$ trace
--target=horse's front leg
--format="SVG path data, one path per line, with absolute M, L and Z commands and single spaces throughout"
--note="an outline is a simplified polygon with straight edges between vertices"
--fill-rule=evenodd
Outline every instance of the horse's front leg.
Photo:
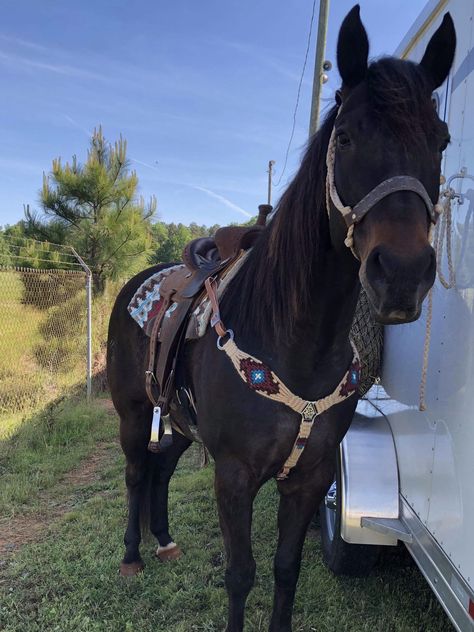
M 296 588 L 300 570 L 302 550 L 308 526 L 316 510 L 331 482 L 333 471 L 333 460 L 329 459 L 324 463 L 320 464 L 317 469 L 309 474 L 300 473 L 296 470 L 292 472 L 287 480 L 278 483 L 278 488 L 281 495 L 278 516 L 278 523 L 279 535 L 277 549 L 274 561 L 274 571 L 275 581 L 273 611 L 270 626 L 270 632 L 291 632 L 292 628 L 291 622 Z
M 215 487 L 220 523 L 227 555 L 227 565 L 225 579 L 229 602 L 228 621 L 226 632 L 241 632 L 243 628 L 245 602 L 254 582 L 256 566 L 251 547 L 251 527 L 253 502 L 258 486 L 248 469 L 241 463 L 235 459 L 216 460 Z

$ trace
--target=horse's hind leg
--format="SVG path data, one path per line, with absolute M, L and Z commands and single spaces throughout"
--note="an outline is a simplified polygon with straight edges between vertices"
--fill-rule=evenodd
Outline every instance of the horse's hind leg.
M 254 582 L 255 574 L 255 561 L 252 554 L 251 543 L 251 528 L 253 500 L 258 489 L 258 485 L 248 470 L 239 462 L 234 459 L 225 459 L 216 463 L 215 488 L 221 528 L 227 553 L 227 566 L 225 580 L 229 601 L 228 624 L 225 632 L 241 632 L 243 627 L 245 602 Z
M 150 494 L 150 529 L 158 541 L 157 556 L 161 561 L 167 561 L 179 558 L 181 554 L 179 547 L 175 544 L 169 533 L 168 508 L 168 490 L 171 477 L 181 456 L 191 443 L 191 441 L 177 432 L 173 432 L 173 444 L 163 452 L 153 455 L 154 463 Z
M 144 565 L 140 555 L 139 548 L 141 538 L 140 517 L 147 504 L 147 496 L 150 467 L 150 454 L 147 449 L 150 429 L 150 423 L 145 421 L 145 414 L 141 420 L 138 416 L 131 415 L 126 417 L 122 416 L 120 422 L 120 440 L 126 459 L 125 477 L 128 495 L 128 521 L 124 539 L 126 550 L 120 568 L 121 575 L 126 576 L 134 575 L 143 569 Z M 151 415 L 146 416 L 151 420 Z

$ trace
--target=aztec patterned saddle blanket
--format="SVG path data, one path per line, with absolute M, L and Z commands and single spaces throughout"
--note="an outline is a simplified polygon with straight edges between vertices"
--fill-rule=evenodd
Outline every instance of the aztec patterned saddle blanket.
M 138 288 L 128 306 L 129 314 L 145 332 L 147 336 L 151 337 L 156 318 L 159 316 L 164 304 L 165 297 L 160 294 L 160 289 L 164 281 L 171 275 L 178 271 L 187 271 L 185 264 L 179 264 L 162 270 L 153 274 Z M 195 304 L 189 314 L 186 328 L 185 339 L 190 340 L 198 338 L 204 335 L 209 324 L 212 311 L 209 299 L 205 293 L 201 292 L 196 298 Z M 251 250 L 242 252 L 238 259 L 230 264 L 228 268 L 223 269 L 219 276 L 218 299 L 222 296 L 230 282 L 234 278 Z M 171 300 L 171 304 L 164 313 L 163 322 L 169 321 L 178 306 L 179 297 L 177 301 Z

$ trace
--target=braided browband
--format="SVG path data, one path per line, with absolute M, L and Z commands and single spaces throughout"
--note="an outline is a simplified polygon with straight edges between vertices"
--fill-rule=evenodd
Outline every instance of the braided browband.
M 402 191 L 410 191 L 416 193 L 423 201 L 433 224 L 436 224 L 439 214 L 443 211 L 443 207 L 440 203 L 434 204 L 422 183 L 412 176 L 404 175 L 395 176 L 387 179 L 376 186 L 353 207 L 344 205 L 341 200 L 337 191 L 335 180 L 334 170 L 336 143 L 335 128 L 333 128 L 329 142 L 326 160 L 327 167 L 326 190 L 326 202 L 328 215 L 330 210 L 330 201 L 342 215 L 346 223 L 348 231 L 345 243 L 351 250 L 355 257 L 358 258 L 353 247 L 353 238 L 354 226 L 380 201 L 392 193 Z

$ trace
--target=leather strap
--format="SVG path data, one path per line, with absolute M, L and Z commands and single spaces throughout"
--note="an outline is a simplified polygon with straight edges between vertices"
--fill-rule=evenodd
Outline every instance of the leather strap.
M 155 363 L 157 347 L 158 335 L 165 312 L 170 307 L 172 292 L 165 297 L 153 324 L 152 332 L 150 338 L 148 367 L 146 371 L 146 377 L 145 384 L 147 395 L 154 406 L 158 405 L 158 400 L 154 397 L 153 390 L 153 383 L 157 384 L 157 380 L 155 374 Z
M 187 299 L 180 299 L 172 316 L 173 322 L 171 331 L 169 320 L 165 317 L 162 322 L 160 337 L 160 347 L 155 372 L 156 379 L 157 383 L 160 387 L 160 395 L 158 399 L 158 404 L 161 408 L 163 416 L 168 413 L 169 403 L 174 386 L 174 381 L 176 370 L 177 357 L 184 341 L 184 336 L 186 329 L 185 322 L 193 301 L 192 297 Z
M 353 207 L 346 207 L 351 211 L 343 215 L 346 223 L 348 227 L 361 221 L 362 218 L 381 200 L 393 193 L 401 191 L 411 191 L 419 195 L 425 204 L 432 223 L 436 223 L 438 216 L 435 207 L 424 186 L 419 180 L 413 177 L 405 175 L 400 175 L 389 178 L 382 182 L 373 189 L 360 201 Z
M 224 324 L 221 319 L 220 314 L 219 306 L 217 296 L 217 283 L 215 277 L 208 277 L 205 282 L 205 286 L 211 305 L 212 309 L 211 326 L 214 327 L 219 337 L 226 336 L 227 330 Z

